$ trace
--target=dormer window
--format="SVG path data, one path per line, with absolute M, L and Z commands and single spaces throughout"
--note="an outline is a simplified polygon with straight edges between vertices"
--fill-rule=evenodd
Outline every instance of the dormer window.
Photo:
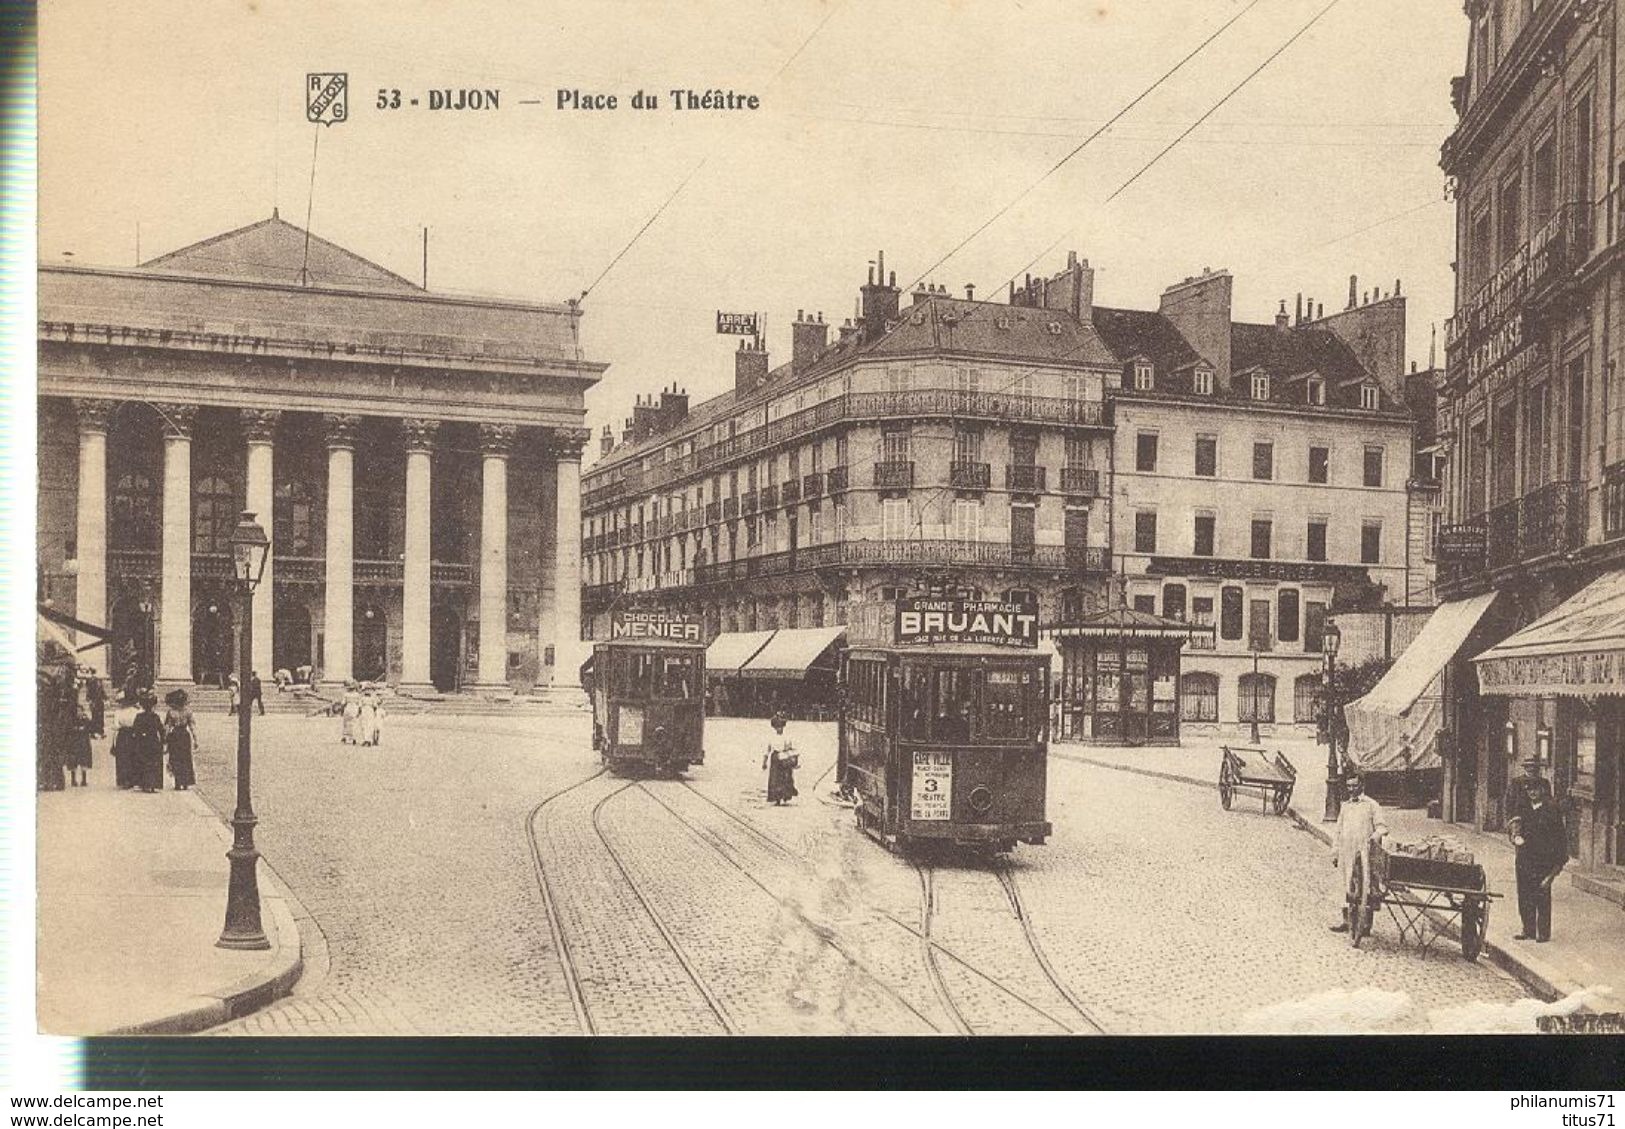
M 1200 395 L 1213 395 L 1213 380 L 1214 374 L 1211 369 L 1199 368 L 1194 371 L 1194 391 Z
M 1269 375 L 1262 373 L 1254 373 L 1251 378 L 1251 398 L 1255 400 L 1266 401 L 1270 398 L 1270 386 Z
M 1152 364 L 1147 361 L 1136 361 L 1133 370 L 1134 389 L 1142 391 L 1149 391 L 1154 389 L 1154 370 Z
M 1313 406 L 1325 406 L 1325 386 L 1323 378 L 1313 377 L 1306 382 L 1306 402 Z
M 1365 383 L 1360 386 L 1360 399 L 1361 407 L 1366 410 L 1378 410 L 1380 403 L 1379 387 L 1373 383 Z

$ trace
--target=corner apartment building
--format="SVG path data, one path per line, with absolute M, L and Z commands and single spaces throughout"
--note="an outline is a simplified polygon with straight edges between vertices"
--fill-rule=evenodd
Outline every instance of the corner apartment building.
M 832 340 L 822 316 L 797 315 L 788 363 L 773 368 L 761 339 L 745 340 L 735 354 L 735 388 L 692 409 L 677 385 L 635 408 L 618 444 L 605 432 L 600 459 L 584 474 L 584 613 L 589 632 L 601 637 L 615 603 L 631 597 L 703 615 L 708 637 L 727 632 L 844 624 L 850 602 L 886 598 L 943 572 L 988 598 L 1032 594 L 1046 622 L 1095 607 L 1103 600 L 1111 565 L 1105 491 L 1109 476 L 1110 421 L 1105 389 L 1120 367 L 1092 324 L 1093 272 L 1075 256 L 1060 277 L 1032 288 L 1030 305 L 992 303 L 922 285 L 906 305 L 882 258 L 862 289 L 857 315 Z
M 1095 325 L 1124 366 L 1122 386 L 1114 391 L 1114 557 L 1120 562 L 1128 602 L 1135 610 L 1216 627 L 1212 635 L 1194 635 L 1183 654 L 1178 707 L 1182 732 L 1232 732 L 1260 726 L 1314 726 L 1322 687 L 1323 633 L 1329 613 L 1407 602 L 1414 592 L 1429 590 L 1430 560 L 1413 545 L 1413 529 L 1427 530 L 1435 499 L 1413 485 L 1413 421 L 1403 401 L 1405 299 L 1396 292 L 1358 295 L 1351 279 L 1349 307 L 1327 318 L 1281 309 L 1271 325 L 1232 321 L 1230 274 L 1210 270 L 1166 289 L 1156 312 L 1096 307 Z
M 1625 393 L 1619 374 L 1621 291 L 1618 112 L 1620 6 L 1588 0 L 1470 0 L 1466 69 L 1452 91 L 1459 120 L 1441 155 L 1457 199 L 1457 311 L 1446 332 L 1446 364 L 1437 406 L 1448 515 L 1441 541 L 1441 597 L 1483 606 L 1445 673 L 1446 721 L 1454 754 L 1446 758 L 1445 816 L 1489 829 L 1503 826 L 1506 783 L 1526 756 L 1540 757 L 1570 813 L 1571 852 L 1591 875 L 1612 875 L 1615 887 L 1625 892 L 1625 699 Z

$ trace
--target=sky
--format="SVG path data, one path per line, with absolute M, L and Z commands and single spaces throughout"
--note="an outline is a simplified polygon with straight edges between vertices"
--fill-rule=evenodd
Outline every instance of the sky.
M 1071 249 L 1092 263 L 1098 304 L 1155 308 L 1161 289 L 1209 267 L 1233 272 L 1235 319 L 1264 322 L 1300 292 L 1341 310 L 1354 273 L 1362 290 L 1401 283 L 1409 298 L 1409 356 L 1427 364 L 1430 328 L 1453 311 L 1453 206 L 1445 197 L 1437 150 L 1454 123 L 1448 84 L 1465 59 L 1466 23 L 1458 0 L 1339 0 L 1233 96 L 1216 104 L 1327 5 L 1328 0 L 823 0 L 564 3 L 386 3 L 51 0 L 40 16 L 40 253 L 42 262 L 128 265 L 182 245 L 280 213 L 286 218 L 416 281 L 429 228 L 429 288 L 554 302 L 583 295 L 583 352 L 612 366 L 587 398 L 589 426 L 619 428 L 635 397 L 677 382 L 698 402 L 731 386 L 735 338 L 714 334 L 714 311 L 764 311 L 774 364 L 789 359 L 789 324 L 800 308 L 840 324 L 878 250 L 906 288 L 918 279 L 1001 298 L 1010 277 L 1059 271 Z M 349 73 L 350 120 L 322 130 L 304 120 L 303 77 L 314 70 Z M 756 94 L 758 111 L 674 111 L 671 87 Z M 1239 12 L 1240 18 L 1058 171 L 1057 162 Z M 430 90 L 499 89 L 498 111 L 430 112 Z M 616 110 L 558 110 L 559 89 L 618 96 Z M 1191 134 L 1109 201 L 1157 153 L 1212 110 Z M 637 90 L 661 94 L 656 111 L 629 108 Z M 377 109 L 378 90 L 401 90 L 401 109 Z

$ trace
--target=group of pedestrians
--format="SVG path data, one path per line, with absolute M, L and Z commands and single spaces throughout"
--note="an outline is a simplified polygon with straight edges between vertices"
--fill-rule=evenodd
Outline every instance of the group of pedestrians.
M 115 783 L 118 788 L 151 794 L 163 790 L 165 760 L 176 790 L 187 790 L 195 784 L 194 756 L 197 746 L 195 722 L 188 695 L 184 689 L 173 690 L 163 698 L 165 709 L 161 716 L 158 710 L 159 701 L 155 690 L 145 688 L 126 694 L 115 713 L 111 753 L 115 763 Z
M 37 788 L 42 791 L 60 791 L 88 784 L 88 772 L 92 765 L 92 738 L 104 736 L 107 692 L 92 668 L 76 666 L 70 653 L 55 645 L 40 656 L 37 671 Z
M 362 746 L 380 746 L 385 709 L 381 696 L 372 688 L 364 690 L 357 681 L 346 681 L 344 695 L 340 704 L 341 728 L 341 743 Z
M 257 704 L 260 716 L 265 716 L 265 711 L 262 681 L 257 671 L 251 671 L 245 696 L 236 675 L 227 676 L 227 688 L 229 693 L 228 716 L 236 715 L 239 708 L 248 709 Z

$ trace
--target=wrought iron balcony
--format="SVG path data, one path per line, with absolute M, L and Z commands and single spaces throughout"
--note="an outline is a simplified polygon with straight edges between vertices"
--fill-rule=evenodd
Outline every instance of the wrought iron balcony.
M 874 486 L 883 489 L 904 489 L 912 487 L 914 475 L 914 465 L 912 461 L 886 461 L 874 463 Z
M 1040 465 L 1012 464 L 1005 468 L 1005 484 L 1007 489 L 1017 492 L 1030 493 L 1043 492 L 1046 488 L 1046 468 Z
M 1520 551 L 1523 562 L 1532 562 L 1548 556 L 1564 554 L 1585 544 L 1587 520 L 1586 499 L 1586 483 L 1582 481 L 1559 481 L 1540 488 L 1523 498 L 1520 519 Z
M 1491 571 L 1519 564 L 1519 539 L 1518 534 L 1520 501 L 1515 499 L 1492 508 L 1487 515 L 1487 563 Z
M 1069 546 L 1064 548 L 1064 561 L 1068 569 L 1090 573 L 1108 573 L 1112 571 L 1111 553 L 1108 548 L 1099 546 Z
M 1099 483 L 1099 472 L 1093 468 L 1070 466 L 1064 466 L 1061 470 L 1061 489 L 1063 493 L 1094 497 L 1100 496 Z
M 849 487 L 849 480 L 848 467 L 844 465 L 831 467 L 827 475 L 827 484 L 829 492 L 833 494 L 846 491 Z
M 1625 537 L 1625 460 L 1613 464 L 1605 469 L 1602 491 L 1603 523 L 1603 537 L 1608 540 Z
M 613 581 L 602 584 L 583 586 L 581 594 L 581 608 L 583 613 L 590 614 L 608 609 L 625 590 L 625 581 Z
M 956 461 L 950 463 L 950 485 L 957 489 L 987 489 L 991 482 L 990 464 L 983 462 Z
M 800 480 L 794 478 L 782 484 L 781 493 L 782 502 L 786 505 L 794 504 L 800 500 L 801 488 Z
M 821 497 L 824 491 L 824 477 L 822 473 L 811 473 L 803 477 L 802 484 L 802 492 L 804 497 L 809 500 Z

